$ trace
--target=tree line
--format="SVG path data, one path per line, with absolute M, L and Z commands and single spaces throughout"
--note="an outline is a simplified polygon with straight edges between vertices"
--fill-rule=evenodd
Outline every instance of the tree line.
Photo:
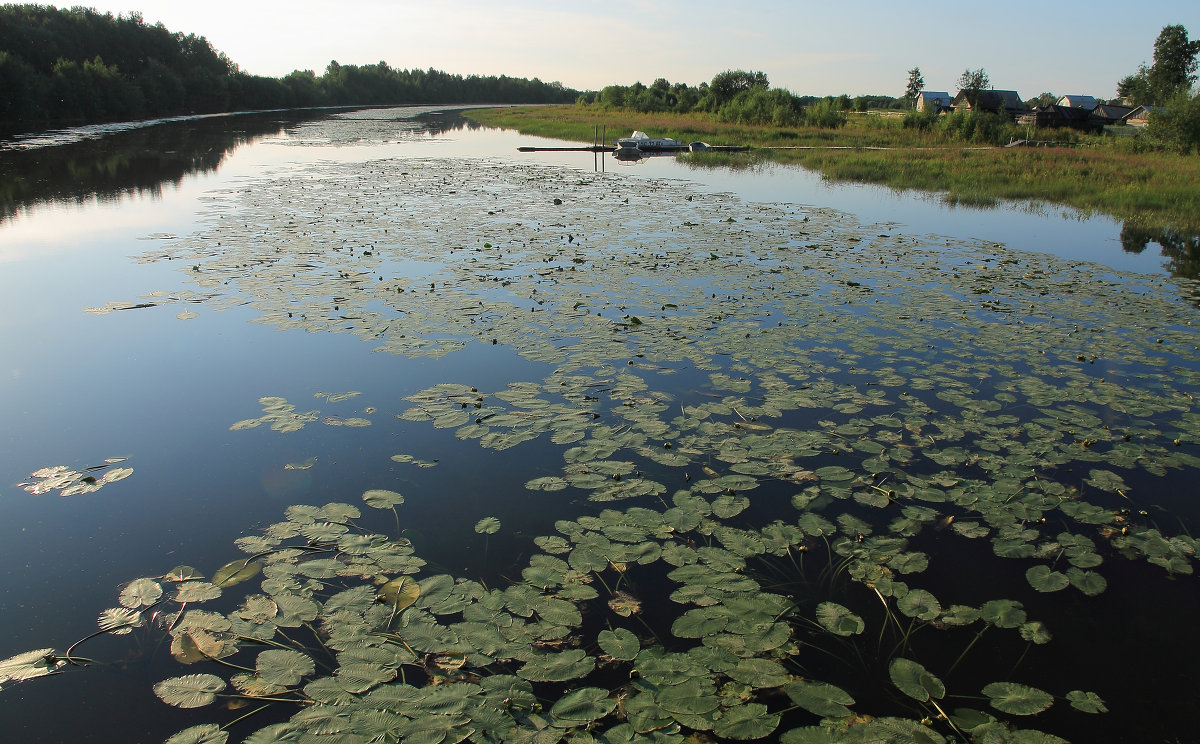
M 48 5 L 0 5 L 0 124 L 11 130 L 54 122 L 98 122 L 197 113 L 215 113 L 235 110 L 339 105 L 425 103 L 567 103 L 580 94 L 557 83 L 502 76 L 463 76 L 435 70 L 395 70 L 383 62 L 359 66 L 331 62 L 322 74 L 299 70 L 279 79 L 249 75 L 201 36 L 170 31 L 161 24 L 148 25 L 139 13 L 117 16 L 85 8 L 57 9 Z

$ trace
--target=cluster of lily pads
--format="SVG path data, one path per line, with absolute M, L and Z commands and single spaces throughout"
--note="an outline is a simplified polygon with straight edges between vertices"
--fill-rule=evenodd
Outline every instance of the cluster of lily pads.
M 271 706 L 290 702 L 297 712 L 247 736 L 248 744 L 276 742 L 525 741 L 680 742 L 702 731 L 729 741 L 777 736 L 784 742 L 871 741 L 945 741 L 937 725 L 906 718 L 861 716 L 849 691 L 804 675 L 799 626 L 816 626 L 839 638 L 863 633 L 865 620 L 835 602 L 822 602 L 808 618 L 797 610 L 805 600 L 767 591 L 753 569 L 762 556 L 793 557 L 811 541 L 853 542 L 837 526 L 806 510 L 797 524 L 777 521 L 758 531 L 726 524 L 741 511 L 724 500 L 679 490 L 666 510 L 635 507 L 557 523 L 521 573 L 521 580 L 502 587 L 428 571 L 406 540 L 363 530 L 360 509 L 347 503 L 288 507 L 285 520 L 237 541 L 248 557 L 220 567 L 208 581 L 187 565 L 131 582 L 120 591 L 119 605 L 100 615 L 100 630 L 123 634 L 149 623 L 170 636 L 171 652 L 182 665 L 203 664 L 207 670 L 161 680 L 153 689 L 164 702 L 182 708 L 203 707 L 224 698 Z M 1057 737 L 1013 726 L 1011 717 L 1037 714 L 1055 704 L 1055 696 L 1031 685 L 999 680 L 982 688 L 992 711 L 968 707 L 944 712 L 945 684 L 917 661 L 897 655 L 888 668 L 896 690 L 943 721 L 946 734 L 967 731 L 980 740 L 1054 742 Z M 1019 603 L 1006 599 L 942 610 L 931 594 L 918 588 L 899 596 L 894 583 L 885 604 L 906 617 L 949 625 L 1012 628 L 1041 644 L 1039 623 L 1027 621 Z M 890 548 L 848 552 L 854 565 L 913 573 L 913 554 L 904 552 L 904 539 L 896 533 L 870 541 Z M 643 620 L 641 590 L 662 573 L 671 585 L 669 616 Z M 215 723 L 189 727 L 167 740 L 170 744 L 225 743 L 229 732 Z M 1093 692 L 1070 690 L 1063 703 L 1090 714 L 1106 709 Z M 362 494 L 367 506 L 390 510 L 404 502 L 396 491 L 374 490 Z M 39 658 L 0 662 L 0 668 L 51 664 L 48 651 Z M 231 596 L 230 589 L 262 574 L 258 589 Z M 796 722 L 800 713 L 815 723 L 779 730 L 784 718 Z M 500 526 L 495 518 L 481 520 L 477 532 L 495 532 Z M 227 612 L 200 609 L 224 596 Z M 71 648 L 54 665 L 73 660 Z
M 16 484 L 31 494 L 39 495 L 57 490 L 61 497 L 65 497 L 96 492 L 107 484 L 123 480 L 133 474 L 133 467 L 114 467 L 128 459 L 123 457 L 105 458 L 100 465 L 89 466 L 81 470 L 75 470 L 67 466 L 60 465 L 41 468 L 30 474 L 32 480 Z
M 786 742 L 1060 742 L 1023 721 L 1049 708 L 1100 714 L 1107 703 L 1089 689 L 1045 690 L 1007 665 L 985 683 L 960 690 L 961 665 L 987 631 L 1035 654 L 1059 630 L 1007 596 L 965 601 L 925 576 L 954 559 L 954 550 L 987 540 L 999 569 L 1017 573 L 1035 594 L 1091 601 L 1107 588 L 1106 561 L 1146 560 L 1174 578 L 1193 574 L 1198 544 L 1185 530 L 1166 532 L 1148 514 L 1158 497 L 1142 484 L 1194 474 L 1200 371 L 1193 286 L 1182 280 L 1127 276 L 984 242 L 953 243 L 792 205 L 753 205 L 671 183 L 478 162 L 404 160 L 321 166 L 213 197 L 207 225 L 194 235 L 164 242 L 142 260 L 178 260 L 195 289 L 141 298 L 200 297 L 213 308 L 249 305 L 278 330 L 349 332 L 389 354 L 443 359 L 449 381 L 406 395 L 407 408 L 384 412 L 414 427 L 433 426 L 489 449 L 541 448 L 538 470 L 520 475 L 527 489 L 587 496 L 586 514 L 546 527 L 518 581 L 501 587 L 430 571 L 400 534 L 402 496 L 383 489 L 362 495 L 367 506 L 394 511 L 396 535 L 371 530 L 355 505 L 291 506 L 285 520 L 237 541 L 247 555 L 206 582 L 187 569 L 133 582 L 101 620 L 101 632 L 166 632 L 176 659 L 205 668 L 155 686 L 164 702 L 191 708 L 225 697 L 298 706 L 294 715 L 251 734 L 246 742 L 669 742 L 774 738 Z M 481 372 L 453 366 L 453 354 L 473 345 L 511 349 L 528 360 L 529 375 L 491 390 L 470 383 Z M 262 398 L 263 416 L 233 425 L 295 431 L 319 419 L 278 398 Z M 811 653 L 865 658 L 859 687 L 824 676 Z M 73 660 L 71 650 L 3 662 L 25 675 Z M 227 729 L 216 723 L 185 729 L 170 744 L 226 741 Z M 958 660 L 945 664 L 919 640 L 933 633 L 954 640 Z M 863 708 L 854 697 L 883 686 L 893 693 L 887 706 Z M 230 588 L 262 571 L 261 591 L 231 597 Z M 475 514 L 479 534 L 497 534 L 500 520 Z M 195 607 L 225 601 L 221 613 Z M 401 454 L 394 461 L 434 464 Z

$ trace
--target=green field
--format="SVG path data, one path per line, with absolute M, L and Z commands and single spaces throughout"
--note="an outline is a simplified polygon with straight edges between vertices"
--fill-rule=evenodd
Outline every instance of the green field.
M 686 156 L 735 166 L 761 158 L 813 168 L 829 179 L 880 184 L 893 188 L 943 192 L 949 202 L 985 205 L 1002 200 L 1019 200 L 1067 205 L 1087 214 L 1101 213 L 1142 226 L 1189 232 L 1200 231 L 1200 157 L 1163 152 L 1139 152 L 1127 141 L 1055 130 L 1029 133 L 1040 139 L 1053 138 L 1073 146 L 997 148 L 955 142 L 941 132 L 903 128 L 900 117 L 869 115 L 852 116 L 843 128 L 749 126 L 719 122 L 701 114 L 643 114 L 578 106 L 474 110 L 467 115 L 483 123 L 546 137 L 591 144 L 598 126 L 606 129 L 608 142 L 635 129 L 684 141 L 702 140 L 714 145 L 751 145 L 751 152 L 733 157 L 726 154 Z

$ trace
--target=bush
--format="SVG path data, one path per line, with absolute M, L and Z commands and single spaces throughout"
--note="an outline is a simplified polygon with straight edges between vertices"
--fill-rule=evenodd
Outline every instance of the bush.
M 1007 143 L 1012 137 L 1020 134 L 1021 130 L 1015 126 L 1009 117 L 997 113 L 959 110 L 944 117 L 942 128 L 949 137 L 962 141 L 982 144 L 1001 145 Z
M 1151 116 L 1148 132 L 1153 138 L 1159 140 L 1183 153 L 1200 152 L 1200 93 L 1181 92 L 1169 99 L 1162 113 Z
M 919 131 L 927 131 L 932 129 L 938 122 L 938 114 L 928 110 L 921 111 L 913 109 L 907 112 L 902 121 L 902 127 L 905 129 L 915 129 Z
M 719 108 L 718 117 L 723 121 L 754 125 L 795 126 L 801 122 L 802 111 L 797 98 L 784 89 L 768 90 L 759 86 L 738 93 L 731 101 Z
M 810 105 L 804 109 L 803 121 L 805 125 L 827 128 L 838 128 L 845 124 L 847 120 L 841 109 L 839 99 L 825 98 Z

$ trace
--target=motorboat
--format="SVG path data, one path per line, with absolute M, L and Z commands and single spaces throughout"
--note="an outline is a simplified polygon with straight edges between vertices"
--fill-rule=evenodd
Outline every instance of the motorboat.
M 648 153 L 674 152 L 687 150 L 688 146 L 673 138 L 653 138 L 641 131 L 635 130 L 630 137 L 617 139 L 613 154 L 619 159 L 627 158 L 632 159 L 642 157 Z

